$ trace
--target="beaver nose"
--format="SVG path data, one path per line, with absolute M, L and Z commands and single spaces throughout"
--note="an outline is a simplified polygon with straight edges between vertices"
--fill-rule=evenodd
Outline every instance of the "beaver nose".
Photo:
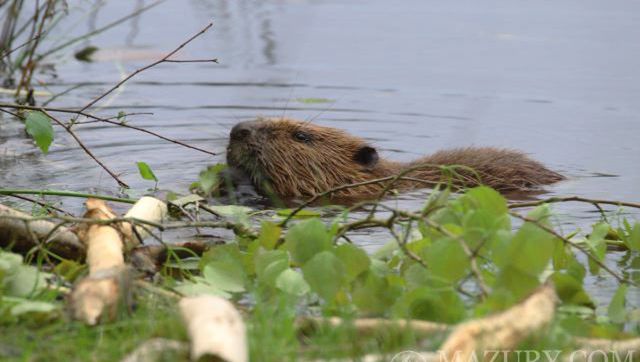
M 252 130 L 252 123 L 254 123 L 250 121 L 247 121 L 236 124 L 232 129 L 230 135 L 231 139 L 238 141 L 241 141 L 245 139 L 251 134 Z

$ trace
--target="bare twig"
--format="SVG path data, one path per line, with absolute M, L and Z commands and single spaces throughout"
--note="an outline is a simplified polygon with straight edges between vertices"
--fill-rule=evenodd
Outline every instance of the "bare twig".
M 5 53 L 0 54 L 0 58 L 3 58 L 9 55 L 27 45 L 33 41 L 34 41 L 40 38 L 40 35 L 36 35 L 35 37 L 28 40 L 18 46 L 14 47 L 14 48 L 4 52 Z
M 157 65 L 167 61 L 171 57 L 192 41 L 198 37 L 203 34 L 213 26 L 213 23 L 210 23 L 197 33 L 174 49 L 161 59 L 143 67 L 138 69 L 126 77 L 111 88 L 96 98 L 91 101 L 82 108 L 79 112 L 83 112 L 91 107 L 133 77 L 140 73 Z M 217 62 L 217 60 L 208 60 L 206 61 L 213 62 Z
M 172 143 L 211 155 L 217 155 L 216 153 L 194 146 L 185 143 L 159 134 L 140 127 L 132 126 L 128 124 L 111 120 L 115 117 L 106 118 L 102 118 L 83 111 L 65 108 L 47 107 L 41 107 L 15 104 L 5 103 L 0 103 L 0 111 L 4 111 L 20 118 L 17 114 L 1 109 L 4 108 L 34 110 L 41 110 L 43 109 L 49 112 L 57 112 L 62 113 L 75 114 L 90 118 L 96 121 L 103 122 L 131 129 L 148 134 Z M 89 122 L 76 122 L 73 124 L 83 124 Z M 128 115 L 133 115 L 137 113 L 133 113 Z M 146 113 L 138 113 L 141 114 L 148 114 Z
M 285 227 L 290 220 L 298 213 L 318 200 L 339 191 L 351 188 L 355 188 L 367 185 L 385 182 L 392 180 L 398 181 L 399 180 L 409 180 L 415 182 L 420 182 L 430 186 L 432 186 L 439 183 L 426 180 L 412 178 L 398 177 L 398 174 L 386 177 L 375 179 L 349 184 L 339 186 L 315 195 L 300 205 L 289 214 L 278 226 Z
M 535 201 L 519 203 L 510 204 L 509 207 L 511 209 L 529 207 L 533 207 L 548 203 L 571 202 L 579 202 L 590 203 L 598 207 L 599 204 L 610 205 L 621 207 L 623 206 L 640 209 L 640 203 L 635 203 L 619 201 L 608 200 L 598 199 L 592 199 L 575 196 L 569 196 L 567 197 L 553 197 L 546 199 Z
M 40 111 L 44 113 L 56 123 L 64 128 L 74 139 L 83 150 L 102 168 L 122 187 L 129 188 L 129 186 L 124 182 L 112 171 L 101 161 L 89 150 L 73 131 L 70 127 L 63 124 L 63 123 L 53 116 L 43 108 L 40 108 Z
M 71 191 L 61 190 L 44 190 L 22 189 L 0 189 L 0 195 L 7 195 L 11 196 L 20 195 L 47 195 L 68 197 L 85 198 L 92 198 L 99 199 L 107 201 L 119 202 L 123 203 L 134 204 L 136 200 L 124 198 L 120 198 L 111 196 L 85 193 Z
M 49 209 L 57 211 L 68 216 L 72 216 L 74 215 L 62 209 L 44 202 L 27 197 L 13 194 L 15 195 L 9 195 L 12 197 L 27 201 L 33 203 L 37 204 L 46 209 Z

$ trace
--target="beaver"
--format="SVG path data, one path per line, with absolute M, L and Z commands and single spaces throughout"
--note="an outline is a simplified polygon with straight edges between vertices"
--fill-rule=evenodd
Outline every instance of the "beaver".
M 261 118 L 236 124 L 231 131 L 227 152 L 227 163 L 230 169 L 245 175 L 260 194 L 283 199 L 310 197 L 341 186 L 383 178 L 406 172 L 402 180 L 397 180 L 393 187 L 400 190 L 407 190 L 432 186 L 443 183 L 459 188 L 487 185 L 503 193 L 535 190 L 541 185 L 549 184 L 565 179 L 562 175 L 549 169 L 521 152 L 509 149 L 489 147 L 472 147 L 443 150 L 407 163 L 397 162 L 381 158 L 375 148 L 364 140 L 349 134 L 342 130 L 282 117 L 278 118 Z M 342 188 L 333 192 L 332 197 L 342 199 L 365 198 L 377 196 L 386 188 L 386 182 L 374 182 L 355 187 Z M 450 172 L 443 172 L 443 166 L 457 166 L 449 168 Z

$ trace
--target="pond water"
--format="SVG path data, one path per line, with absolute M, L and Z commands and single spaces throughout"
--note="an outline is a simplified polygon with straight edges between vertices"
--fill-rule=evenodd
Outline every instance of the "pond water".
M 170 0 L 88 41 L 74 46 L 74 51 L 93 44 L 101 49 L 99 62 L 80 63 L 70 55 L 54 58 L 57 78 L 39 74 L 49 92 L 57 93 L 76 87 L 50 105 L 60 107 L 80 107 L 130 73 L 162 56 L 213 20 L 214 27 L 183 50 L 176 58 L 189 59 L 218 58 L 220 64 L 163 64 L 141 74 L 93 108 L 94 113 L 112 116 L 121 111 L 154 113 L 129 117 L 128 122 L 220 154 L 215 157 L 187 149 L 128 129 L 96 123 L 78 126 L 76 131 L 90 149 L 134 189 L 143 190 L 154 185 L 138 176 L 135 161 L 146 161 L 158 175 L 160 188 L 184 192 L 204 166 L 223 161 L 228 132 L 236 122 L 262 115 L 312 119 L 319 124 L 341 128 L 370 140 L 386 157 L 405 161 L 449 146 L 490 145 L 520 149 L 570 178 L 548 188 L 548 195 L 568 195 L 640 202 L 640 69 L 640 3 L 626 1 L 568 0 L 560 2 L 459 1 L 307 0 Z M 72 139 L 59 129 L 49 155 L 43 156 L 24 135 L 22 126 L 4 116 L 0 121 L 0 187 L 47 188 L 118 194 L 117 184 L 75 145 Z M 96 12 L 73 10 L 47 41 L 46 46 L 99 27 L 144 6 L 148 1 L 96 2 Z M 591 207 L 578 204 L 555 205 L 563 231 L 589 226 L 598 216 Z M 590 280 L 600 297 L 610 296 L 617 286 L 609 277 Z M 423 203 L 424 192 L 401 197 L 400 206 L 415 209 Z M 385 234 L 372 233 L 362 236 L 362 242 L 376 246 L 390 238 Z M 78 213 L 82 208 L 78 200 L 64 200 L 65 208 Z M 623 255 L 613 253 L 609 261 L 613 268 Z M 629 295 L 640 301 L 637 289 Z

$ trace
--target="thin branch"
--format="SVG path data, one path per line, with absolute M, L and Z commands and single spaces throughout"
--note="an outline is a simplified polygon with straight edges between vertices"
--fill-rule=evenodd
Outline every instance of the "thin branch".
M 575 196 L 569 196 L 567 197 L 553 197 L 537 201 L 518 203 L 511 204 L 508 206 L 510 209 L 539 206 L 539 205 L 547 203 L 572 202 L 579 202 L 590 203 L 596 206 L 600 204 L 617 206 L 620 207 L 624 206 L 634 208 L 640 208 L 640 203 L 634 203 L 628 202 L 586 198 Z
M 46 209 L 49 209 L 57 211 L 68 216 L 74 216 L 74 215 L 62 209 L 44 202 L 27 197 L 14 194 L 13 195 L 9 195 L 9 196 L 23 200 L 33 203 L 37 204 Z
M 78 137 L 69 126 L 66 126 L 60 121 L 54 117 L 48 112 L 44 108 L 40 108 L 40 111 L 46 115 L 59 125 L 63 127 L 74 139 L 83 150 L 102 168 L 122 187 L 129 188 L 129 186 L 124 182 L 112 171 L 91 152 Z
M 333 193 L 347 189 L 352 188 L 394 180 L 409 180 L 415 182 L 420 182 L 430 186 L 438 183 L 426 180 L 412 178 L 398 177 L 398 175 L 392 175 L 390 176 L 354 183 L 338 186 L 315 195 L 300 205 L 289 214 L 279 225 L 279 226 L 283 227 L 298 213 L 318 200 Z M 423 165 L 418 167 L 424 167 Z
M 10 196 L 21 195 L 43 195 L 60 196 L 67 197 L 90 198 L 101 199 L 101 200 L 133 204 L 138 200 L 131 199 L 114 197 L 105 195 L 92 194 L 69 191 L 59 190 L 43 190 L 21 189 L 0 189 L 0 195 L 6 195 Z
M 172 143 L 201 152 L 211 155 L 217 155 L 216 153 L 194 146 L 185 143 L 159 134 L 140 127 L 132 126 L 128 124 L 110 120 L 115 117 L 107 118 L 102 118 L 89 113 L 73 109 L 49 107 L 42 107 L 4 103 L 0 103 L 0 110 L 11 114 L 21 119 L 17 114 L 1 109 L 4 108 L 32 110 L 41 110 L 43 109 L 50 112 L 54 112 L 74 114 L 81 115 L 88 118 L 94 119 L 95 121 L 108 123 L 119 126 L 131 129 L 148 134 Z M 144 114 L 150 114 L 147 112 L 143 112 L 139 113 L 132 113 L 127 115 Z M 76 122 L 73 124 L 84 124 L 90 122 Z
M 0 57 L 1 58 L 3 58 L 9 55 L 27 45 L 33 41 L 34 41 L 40 38 L 40 35 L 36 35 L 35 37 L 30 39 L 18 46 L 1 54 Z
M 169 63 L 208 63 L 206 62 L 218 63 L 218 59 L 216 58 L 212 58 L 214 59 L 205 59 L 185 60 L 164 60 L 164 62 Z
M 213 26 L 213 23 L 210 23 L 206 26 L 196 34 L 181 44 L 176 48 L 161 59 L 148 65 L 138 69 L 130 74 L 107 91 L 96 98 L 84 106 L 79 112 L 83 112 L 95 104 L 118 88 L 123 84 L 138 74 L 157 65 L 167 61 L 171 57 L 192 41 L 198 37 L 203 34 Z

